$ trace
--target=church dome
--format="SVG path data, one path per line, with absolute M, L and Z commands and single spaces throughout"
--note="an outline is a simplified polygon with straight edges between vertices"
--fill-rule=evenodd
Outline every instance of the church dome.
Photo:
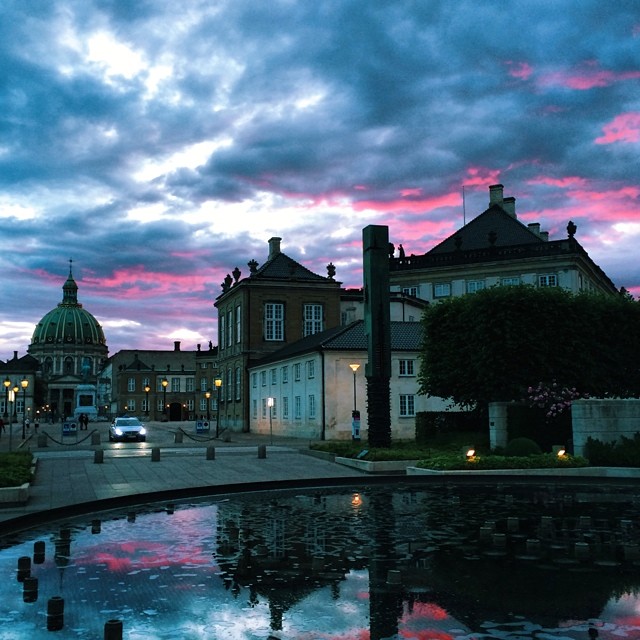
M 70 268 L 69 276 L 63 286 L 63 300 L 52 310 L 45 315 L 36 326 L 31 342 L 31 346 L 55 345 L 106 345 L 106 340 L 102 327 L 93 315 L 84 309 L 77 299 L 78 286 L 73 278 Z

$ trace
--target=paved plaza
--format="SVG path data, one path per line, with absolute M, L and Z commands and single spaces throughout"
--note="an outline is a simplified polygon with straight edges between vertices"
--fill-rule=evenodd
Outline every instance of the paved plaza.
M 31 433 L 22 441 L 22 425 L 13 425 L 12 450 L 30 449 L 37 458 L 37 469 L 27 505 L 0 508 L 0 521 L 5 529 L 32 526 L 48 511 L 64 516 L 76 511 L 109 508 L 119 502 L 141 502 L 139 495 L 150 494 L 149 500 L 169 499 L 180 494 L 259 489 L 269 482 L 279 487 L 326 479 L 329 483 L 341 478 L 363 478 L 362 472 L 307 454 L 309 441 L 241 433 L 221 433 L 218 439 L 214 433 L 196 433 L 193 422 L 149 423 L 147 443 L 109 443 L 108 438 L 108 422 L 90 424 L 88 430 L 62 436 L 62 425 L 42 425 L 38 434 Z M 4 432 L 0 441 L 0 451 L 9 450 L 9 434 Z M 46 433 L 46 446 L 37 446 L 42 443 Z M 95 445 L 97 432 L 101 441 Z

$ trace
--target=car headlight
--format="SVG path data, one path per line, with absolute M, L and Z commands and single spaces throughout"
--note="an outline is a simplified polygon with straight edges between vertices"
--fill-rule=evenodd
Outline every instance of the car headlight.
M 115 428 L 115 433 L 117 436 L 121 436 L 123 435 L 123 431 L 118 427 Z
M 141 427 L 139 433 L 141 435 L 146 435 L 146 429 L 143 427 Z

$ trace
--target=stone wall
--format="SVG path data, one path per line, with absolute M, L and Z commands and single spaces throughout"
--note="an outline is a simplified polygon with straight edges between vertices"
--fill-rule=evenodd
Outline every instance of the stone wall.
M 575 455 L 584 455 L 586 443 L 589 437 L 605 442 L 615 442 L 622 436 L 630 438 L 640 431 L 640 399 L 588 399 L 586 400 L 576 400 L 572 404 L 573 449 Z

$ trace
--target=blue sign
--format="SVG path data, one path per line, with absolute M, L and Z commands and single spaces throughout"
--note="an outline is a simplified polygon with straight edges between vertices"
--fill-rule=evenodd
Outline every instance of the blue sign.
M 209 421 L 205 420 L 199 420 L 197 421 L 196 422 L 196 433 L 199 433 L 208 432 L 210 428 L 209 423 Z
M 63 425 L 63 429 L 62 431 L 63 435 L 72 435 L 77 433 L 77 424 L 74 420 L 70 422 L 64 422 Z

